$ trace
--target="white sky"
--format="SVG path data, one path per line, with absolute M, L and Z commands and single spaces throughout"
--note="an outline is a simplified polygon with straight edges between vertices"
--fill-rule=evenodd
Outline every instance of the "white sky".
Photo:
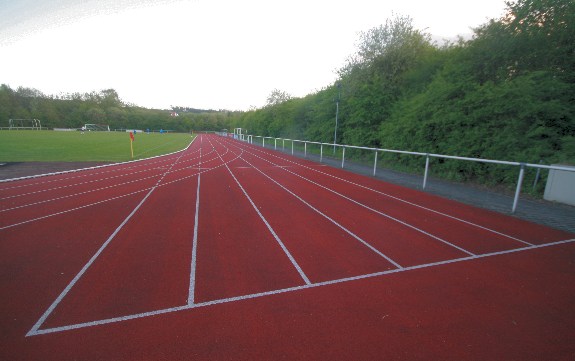
M 248 110 L 251 106 L 262 107 L 272 90 L 277 88 L 299 98 L 333 83 L 336 79 L 335 70 L 343 66 L 347 57 L 354 52 L 358 33 L 382 24 L 396 14 L 411 16 L 417 29 L 425 30 L 438 38 L 450 38 L 471 33 L 471 29 L 503 14 L 505 7 L 504 0 L 409 0 L 383 1 L 365 0 L 339 1 L 292 0 L 288 1 L 256 0 L 0 0 L 0 82 L 15 88 L 22 86 L 35 88 L 47 94 L 97 91 L 113 87 L 124 101 L 150 108 L 168 108 L 173 105 L 207 109 Z

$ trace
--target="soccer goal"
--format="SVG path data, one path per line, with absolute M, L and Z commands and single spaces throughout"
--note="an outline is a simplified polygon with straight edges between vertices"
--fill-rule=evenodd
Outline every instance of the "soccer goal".
M 42 129 L 41 122 L 39 119 L 9 119 L 9 129 L 12 130 L 27 129 L 36 130 L 40 130 Z
M 105 124 L 85 124 L 82 128 L 83 130 L 90 131 L 110 131 L 109 125 Z

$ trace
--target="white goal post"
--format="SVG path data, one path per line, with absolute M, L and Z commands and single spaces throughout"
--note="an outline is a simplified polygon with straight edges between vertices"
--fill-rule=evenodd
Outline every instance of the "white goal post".
M 41 122 L 39 119 L 9 119 L 9 128 L 10 130 L 15 129 L 25 129 L 40 130 L 42 129 Z
M 110 131 L 109 125 L 105 124 L 85 124 L 82 128 L 82 130 L 89 131 Z

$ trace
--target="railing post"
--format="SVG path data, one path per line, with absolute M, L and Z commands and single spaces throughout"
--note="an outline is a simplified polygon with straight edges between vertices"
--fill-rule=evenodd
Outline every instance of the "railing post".
M 524 179 L 525 163 L 521 163 L 520 165 L 520 169 L 517 186 L 515 193 L 515 195 L 512 208 L 512 213 L 515 213 L 518 202 L 523 180 Z
M 341 168 L 344 168 L 345 158 L 345 149 L 346 149 L 344 145 L 342 152 L 342 161 Z
M 304 158 L 307 158 L 307 141 L 304 141 Z
M 285 139 L 282 138 L 282 149 L 285 150 Z
M 292 138 L 292 143 L 291 152 L 292 156 L 294 153 L 294 141 Z
M 277 138 L 274 138 L 274 150 L 278 149 L 277 148 Z
M 539 181 L 541 168 L 537 168 L 536 174 L 532 188 L 534 192 L 535 191 L 538 181 Z M 539 164 L 543 164 L 543 160 L 541 160 L 540 159 Z
M 377 166 L 378 152 L 379 151 L 375 150 L 375 157 L 374 161 L 373 176 L 377 175 L 376 174 Z
M 423 189 L 427 188 L 426 187 L 427 179 L 428 178 L 429 162 L 430 158 L 428 153 L 426 156 L 426 161 L 424 174 L 423 185 Z
M 265 148 L 265 137 L 262 137 L 262 147 Z
M 323 143 L 321 143 L 320 146 L 320 163 L 322 163 L 323 155 Z

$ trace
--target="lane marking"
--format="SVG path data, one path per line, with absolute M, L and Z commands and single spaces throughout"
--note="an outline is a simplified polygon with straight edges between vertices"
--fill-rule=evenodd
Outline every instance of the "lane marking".
M 91 258 L 83 267 L 73 279 L 60 294 L 40 318 L 26 336 L 27 336 L 32 332 L 37 331 L 62 300 L 79 280 L 114 238 L 124 226 L 139 209 L 152 193 L 155 188 L 152 188 L 140 202 L 124 220 L 108 238 L 106 241 Z
M 110 164 L 106 166 L 119 166 L 115 169 L 105 171 L 86 174 L 75 176 L 75 175 L 64 178 L 48 180 L 9 187 L 4 188 L 0 187 L 0 192 L 26 187 L 46 185 L 50 183 L 61 182 L 68 182 L 74 179 L 87 178 L 97 176 L 104 176 L 104 177 L 65 185 L 52 188 L 47 188 L 26 193 L 20 193 L 0 199 L 6 199 L 11 198 L 53 190 L 76 186 L 79 185 L 86 184 L 122 177 L 130 176 L 152 170 L 165 169 L 164 164 L 169 163 L 169 159 L 162 159 L 150 162 L 136 166 L 120 167 L 126 163 Z M 108 176 L 105 174 L 141 168 L 143 166 L 148 167 L 143 169 L 124 174 Z M 85 168 L 77 170 L 90 170 L 93 168 Z M 195 151 L 185 155 L 192 155 L 196 153 Z M 193 158 L 184 162 L 196 160 Z M 179 171 L 187 168 L 181 168 L 175 171 Z M 161 163 L 161 167 L 155 165 Z M 183 163 L 181 160 L 179 164 Z
M 0 180 L 0 184 L 10 182 L 29 179 L 33 179 L 56 175 L 81 172 L 84 171 L 104 168 L 125 165 L 130 164 L 128 165 L 134 164 L 140 162 L 144 162 L 149 160 L 158 158 L 169 157 L 176 154 L 181 152 L 185 152 L 191 145 L 194 141 L 195 137 L 184 149 L 170 153 L 162 155 L 155 156 L 143 159 L 133 160 L 125 162 L 116 163 L 78 169 L 65 171 L 55 172 L 37 175 L 20 177 Z
M 415 231 L 423 234 L 438 241 L 443 243 L 471 256 L 475 255 L 475 254 L 467 250 L 439 237 L 432 234 L 417 227 L 392 216 L 380 211 L 370 207 L 362 203 L 340 193 L 326 186 L 320 184 L 294 172 L 288 169 L 282 168 L 284 170 L 289 173 L 294 175 L 308 182 L 326 190 L 336 195 L 360 206 L 373 212 L 389 219 L 410 228 Z M 273 162 L 258 155 L 247 151 L 248 154 L 272 164 L 274 164 Z M 236 148 L 241 149 L 240 146 Z M 396 264 L 395 262 L 392 263 Z
M 406 267 L 402 269 L 395 269 L 373 273 L 321 282 L 257 293 L 203 302 L 190 305 L 180 306 L 152 311 L 134 314 L 111 318 L 63 326 L 45 329 L 36 329 L 33 333 L 32 330 L 25 336 L 32 336 L 55 333 L 96 326 L 155 316 L 170 313 L 198 308 L 246 300 L 303 290 L 305 289 L 321 287 L 353 281 L 378 277 L 408 271 L 437 267 L 449 264 L 464 262 L 514 253 L 567 244 L 575 242 L 575 239 L 571 239 L 539 245 L 535 245 L 508 250 L 477 255 L 418 265 Z
M 155 175 L 146 177 L 121 183 L 99 188 L 77 193 L 67 195 L 50 199 L 35 202 L 3 209 L 0 209 L 0 213 L 5 212 L 11 211 L 28 207 L 34 206 L 66 199 L 78 196 L 89 194 L 95 192 L 111 189 L 118 187 L 135 183 L 141 181 L 143 181 L 159 177 L 161 177 L 161 174 L 157 174 Z
M 383 253 L 378 250 L 369 243 L 364 240 L 360 237 L 321 211 L 287 188 L 249 162 L 249 161 L 242 157 L 245 162 L 249 164 L 256 170 L 269 179 L 281 188 L 303 203 L 311 209 L 322 216 L 328 220 L 336 226 L 354 238 L 374 252 L 392 264 L 397 268 L 402 269 L 403 267 L 392 259 Z
M 423 206 L 378 190 L 354 182 L 329 173 L 324 172 L 314 168 L 284 157 L 275 154 L 270 151 L 266 152 L 258 147 L 252 145 L 251 149 L 264 154 L 290 162 L 296 165 L 330 177 L 356 186 L 379 194 L 396 200 L 437 214 L 450 218 L 457 221 L 471 225 L 476 227 L 511 239 L 527 245 L 535 245 L 531 243 L 512 236 L 489 228 L 455 216 Z
M 197 263 L 197 252 L 198 236 L 199 216 L 200 194 L 201 173 L 198 173 L 197 185 L 196 196 L 196 202 L 194 222 L 194 228 L 192 244 L 192 252 L 191 265 L 189 286 L 188 295 L 188 305 L 194 304 L 195 298 L 196 267 Z M 203 137 L 200 135 L 200 151 L 199 164 L 201 164 L 202 153 L 201 149 Z
M 241 190 L 248 200 L 260 218 L 264 223 L 274 238 L 280 246 L 284 252 L 298 272 L 306 284 L 311 284 L 311 282 L 292 255 L 273 229 L 266 219 L 259 210 L 251 198 L 238 180 L 233 173 L 227 164 L 224 164 L 230 174 L 238 185 Z M 213 145 L 210 139 L 208 139 L 209 143 Z M 220 157 L 223 163 L 225 161 Z M 219 152 L 215 151 L 219 154 Z
M 116 229 L 108 238 L 97 251 L 76 275 L 38 320 L 26 336 L 33 332 L 37 331 L 64 298 L 85 273 L 88 269 L 96 260 L 105 249 L 139 209 L 154 191 L 161 182 L 163 177 L 157 181 L 156 186 L 152 187 L 152 188 L 132 211 Z M 177 163 L 181 156 L 181 154 L 172 165 L 172 166 Z M 167 174 L 167 172 L 163 175 Z
M 56 216 L 86 208 L 110 201 L 111 201 L 149 190 L 153 187 L 148 187 L 142 189 L 104 200 L 91 203 L 84 205 L 42 216 L 35 218 L 22 221 L 4 226 L 0 227 L 0 230 L 2 230 L 18 226 L 37 221 Z M 181 177 L 176 179 L 159 185 L 158 187 L 162 187 L 182 181 L 195 176 L 198 174 L 193 174 L 187 176 Z M 210 168 L 204 171 L 199 174 L 214 170 L 224 166 L 225 165 L 221 164 L 213 168 Z M 233 161 L 239 158 L 239 156 L 235 158 L 228 161 L 228 163 Z

